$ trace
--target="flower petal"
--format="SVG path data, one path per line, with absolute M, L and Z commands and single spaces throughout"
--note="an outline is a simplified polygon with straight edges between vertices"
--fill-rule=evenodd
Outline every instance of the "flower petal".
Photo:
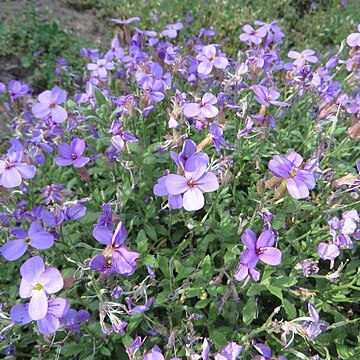
M 210 173 L 205 173 L 200 179 L 196 180 L 196 186 L 203 192 L 210 192 L 215 191 L 219 188 L 219 184 L 216 176 L 214 173 L 208 172 Z
M 204 204 L 204 197 L 202 193 L 199 188 L 195 187 L 191 188 L 190 188 L 184 193 L 183 200 L 183 206 L 185 210 L 190 211 L 195 211 L 200 209 L 203 208 Z
M 259 255 L 259 259 L 265 263 L 270 265 L 274 265 L 275 266 L 280 264 L 281 262 L 282 253 L 281 252 L 279 249 L 272 247 L 264 247 L 266 248 L 262 248 L 263 253 Z
M 49 268 L 42 273 L 39 278 L 39 282 L 43 287 L 47 294 L 50 294 L 55 293 L 59 291 L 63 288 L 64 282 L 63 283 L 63 278 L 59 270 L 55 268 Z
M 257 239 L 255 233 L 250 229 L 246 229 L 242 235 L 241 238 L 243 244 L 249 249 L 255 249 Z
M 104 226 L 95 226 L 93 230 L 93 235 L 96 240 L 101 243 L 106 245 L 110 245 L 112 241 L 112 234 L 110 230 Z
M 39 279 L 41 274 L 45 271 L 45 268 L 43 259 L 39 256 L 34 256 L 26 261 L 20 268 L 20 272 L 23 279 L 24 280 L 31 284 L 35 284 L 38 280 Z
M 291 196 L 296 199 L 306 198 L 309 194 L 309 191 L 307 187 L 301 180 L 296 177 L 294 178 L 288 178 L 286 184 L 288 190 Z
M 17 240 L 13 240 L 6 243 L 2 246 L 1 253 L 4 258 L 9 261 L 13 261 L 19 259 L 26 251 L 28 247 L 28 245 L 23 239 L 19 239 Z
M 258 248 L 269 247 L 273 246 L 275 242 L 275 237 L 274 235 L 271 231 L 265 230 L 260 235 L 256 243 L 256 247 Z
M 46 294 L 44 290 L 34 290 L 29 305 L 29 315 L 32 320 L 38 320 L 43 318 L 46 316 L 48 308 L 48 300 Z
M 171 174 L 166 177 L 166 187 L 169 194 L 173 195 L 177 195 L 183 193 L 189 189 L 188 180 L 188 179 L 182 176 L 174 174 Z
M 1 178 L 1 185 L 6 188 L 12 188 L 16 187 L 20 185 L 22 181 L 22 178 L 19 172 L 15 167 L 12 167 L 7 169 L 2 173 Z

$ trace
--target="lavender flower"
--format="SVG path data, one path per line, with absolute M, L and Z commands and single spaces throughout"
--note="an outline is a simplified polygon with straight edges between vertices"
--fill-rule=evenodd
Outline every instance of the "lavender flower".
M 267 29 L 263 27 L 259 27 L 261 28 L 255 30 L 252 26 L 247 24 L 243 27 L 244 33 L 239 36 L 239 39 L 244 42 L 248 44 L 252 44 L 259 45 L 262 41 L 263 38 L 266 37 L 267 33 Z
M 90 161 L 90 157 L 83 157 L 82 155 L 85 150 L 86 144 L 85 140 L 80 139 L 76 138 L 72 140 L 71 145 L 65 143 L 61 143 L 58 148 L 58 150 L 61 156 L 56 157 L 55 160 L 56 164 L 60 166 L 68 166 L 72 165 L 77 168 L 80 168 L 86 165 Z
M 90 263 L 90 268 L 94 270 L 110 273 L 115 272 L 124 276 L 129 276 L 133 274 L 136 268 L 136 260 L 140 257 L 139 253 L 130 251 L 123 243 L 124 243 L 127 233 L 125 228 L 122 222 L 120 221 L 113 235 L 105 226 L 95 226 L 93 232 L 95 239 L 101 243 L 107 245 L 107 248 L 102 253 L 95 256 Z
M 6 260 L 11 261 L 17 260 L 19 258 L 25 253 L 29 245 L 36 249 L 46 249 L 51 247 L 54 243 L 54 236 L 50 233 L 45 231 L 41 225 L 36 222 L 32 222 L 27 233 L 23 228 L 13 228 L 10 232 L 11 234 L 16 236 L 18 240 L 12 240 L 2 246 L 1 253 Z
M 115 67 L 113 63 L 107 59 L 103 59 L 98 59 L 96 63 L 91 63 L 87 64 L 87 69 L 91 71 L 93 76 L 97 76 L 101 79 L 106 78 L 108 69 L 109 70 L 113 70 Z
M 89 312 L 85 310 L 81 310 L 77 311 L 73 309 L 69 309 L 65 314 L 65 315 L 60 318 L 60 322 L 66 325 L 67 329 L 71 332 L 75 333 L 79 335 L 81 334 L 80 328 L 80 324 L 87 321 L 90 317 L 90 313 Z
M 22 278 L 19 291 L 20 298 L 31 298 L 29 305 L 29 315 L 32 320 L 39 320 L 44 318 L 48 312 L 48 295 L 60 291 L 64 285 L 62 276 L 58 269 L 54 268 L 45 269 L 44 261 L 40 256 L 36 256 L 29 259 L 21 266 L 20 271 Z
M 256 96 L 255 95 L 255 100 L 256 100 L 262 105 L 266 107 L 268 107 L 270 104 L 281 107 L 289 106 L 289 104 L 285 102 L 277 101 L 276 99 L 280 98 L 280 93 L 274 90 L 271 90 L 261 85 L 256 85 L 252 86 L 252 88 Z
M 127 142 L 138 142 L 138 140 L 134 135 L 127 131 L 123 131 L 123 126 L 121 122 L 119 121 L 114 121 L 111 126 L 111 129 L 108 131 L 114 134 L 113 135 L 111 139 L 112 144 L 119 152 L 123 151 L 125 146 Z
M 165 28 L 161 33 L 164 37 L 165 36 L 172 38 L 176 38 L 178 34 L 176 33 L 179 31 L 184 28 L 182 23 L 175 23 L 173 24 L 167 24 Z
M 293 63 L 295 66 L 302 67 L 307 63 L 305 62 L 315 63 L 318 61 L 317 57 L 314 55 L 315 51 L 310 49 L 306 49 L 300 53 L 296 51 L 289 51 L 288 56 L 289 57 L 296 60 Z
M 278 265 L 281 263 L 281 259 L 282 255 L 280 250 L 273 247 L 275 241 L 275 237 L 272 232 L 266 230 L 261 233 L 257 240 L 255 233 L 250 229 L 246 229 L 241 238 L 243 243 L 247 248 L 241 255 L 241 263 L 245 265 L 251 269 L 255 267 L 259 260 L 260 260 L 267 264 L 272 265 Z
M 36 172 L 35 166 L 22 162 L 23 158 L 23 152 L 21 149 L 17 150 L 12 150 L 10 149 L 5 160 L 0 160 L 0 185 L 6 188 L 12 188 L 16 187 L 20 185 L 23 179 L 30 179 L 34 177 Z
M 69 308 L 69 304 L 67 300 L 60 298 L 56 298 L 48 300 L 48 306 L 45 313 L 45 316 L 37 320 L 37 324 L 40 332 L 45 335 L 49 336 L 56 332 L 60 325 L 59 319 L 63 317 L 67 313 Z M 36 319 L 32 318 L 30 312 L 30 304 L 16 304 L 11 308 L 10 313 L 10 317 L 13 322 L 18 323 L 24 325 Z
M 221 146 L 223 146 L 226 148 L 228 148 L 229 147 L 222 135 L 223 135 L 223 129 L 216 124 L 211 122 L 209 132 L 211 136 L 212 140 L 217 151 L 220 152 L 221 150 Z
M 187 117 L 191 117 L 202 116 L 206 118 L 211 118 L 215 117 L 218 113 L 219 112 L 217 108 L 213 106 L 213 105 L 217 103 L 217 98 L 213 95 L 210 93 L 205 93 L 202 98 L 201 102 L 199 103 L 188 103 L 184 105 L 184 115 Z
M 226 57 L 222 56 L 216 56 L 216 47 L 213 45 L 207 45 L 202 48 L 202 53 L 201 53 L 195 58 L 200 62 L 197 68 L 199 74 L 207 75 L 211 73 L 211 72 L 214 66 L 215 67 L 219 69 L 224 69 L 228 65 L 228 61 Z
M 354 47 L 360 47 L 360 24 L 358 24 L 358 28 L 357 26 L 358 32 L 350 34 L 347 38 L 346 40 L 349 46 Z
M 58 105 L 62 104 L 66 99 L 67 93 L 63 90 L 57 87 L 56 87 L 51 90 L 47 90 L 41 93 L 38 97 L 39 104 L 38 102 L 32 107 L 32 111 L 35 117 L 41 119 L 50 116 L 55 123 L 62 123 L 67 119 L 68 115 L 67 111 L 62 107 Z
M 29 93 L 31 93 L 32 90 L 26 85 L 20 83 L 22 82 L 15 80 L 11 80 L 8 85 L 8 92 L 9 90 L 10 97 L 13 102 L 17 99 Z
M 163 356 L 161 351 L 159 347 L 155 345 L 153 349 L 144 356 L 143 360 L 165 360 L 164 356 Z
M 218 353 L 214 354 L 214 359 L 217 360 L 237 360 L 240 356 L 243 348 L 235 342 L 231 342 L 223 348 L 220 353 Z
M 287 188 L 291 196 L 296 199 L 300 199 L 309 196 L 309 189 L 313 189 L 315 186 L 315 178 L 312 172 L 307 171 L 299 169 L 303 161 L 303 159 L 298 153 L 294 152 L 290 152 L 284 157 L 278 155 L 274 156 L 272 160 L 268 163 L 269 168 L 275 176 L 285 179 Z
M 308 304 L 308 308 L 311 319 L 310 321 L 307 321 L 302 325 L 303 329 L 308 337 L 313 340 L 314 339 L 329 327 L 327 323 L 322 321 L 320 323 L 320 318 L 318 312 L 316 311 L 315 304 L 311 302 L 309 303 Z

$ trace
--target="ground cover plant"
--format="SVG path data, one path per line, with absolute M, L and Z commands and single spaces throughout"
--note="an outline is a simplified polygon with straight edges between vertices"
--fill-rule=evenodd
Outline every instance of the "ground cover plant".
M 200 27 L 195 34 L 186 30 L 197 21 L 189 14 L 185 20 L 163 24 L 155 22 L 153 28 L 143 26 L 140 17 L 111 18 L 114 36 L 108 49 L 82 48 L 80 52 L 81 72 L 64 61 L 57 61 L 54 84 L 37 92 L 19 79 L 0 84 L 0 107 L 9 120 L 13 136 L 0 161 L 1 285 L 1 349 L 6 358 L 33 359 L 214 359 L 346 359 L 359 357 L 359 272 L 360 100 L 359 92 L 360 50 L 360 26 L 355 25 L 331 51 L 292 46 L 278 21 L 242 23 L 232 43 L 216 34 L 217 29 Z

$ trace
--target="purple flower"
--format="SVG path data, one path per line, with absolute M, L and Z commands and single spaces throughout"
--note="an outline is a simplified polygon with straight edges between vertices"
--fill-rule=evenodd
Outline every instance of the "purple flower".
M 13 102 L 17 99 L 21 97 L 22 97 L 28 93 L 31 93 L 31 89 L 26 85 L 21 84 L 21 82 L 16 80 L 11 80 L 8 85 L 8 89 L 10 94 L 10 97 Z
M 107 75 L 107 70 L 113 70 L 115 67 L 113 63 L 107 59 L 106 58 L 104 59 L 98 59 L 96 63 L 91 63 L 87 64 L 87 69 L 91 71 L 94 76 L 98 76 L 100 78 L 105 78 Z
M 111 139 L 112 144 L 117 150 L 121 152 L 124 148 L 127 142 L 138 142 L 138 139 L 131 133 L 127 131 L 123 131 L 123 126 L 121 122 L 122 121 L 114 121 L 111 126 L 111 129 L 108 131 L 114 134 L 113 135 Z
M 165 28 L 166 29 L 161 32 L 162 35 L 172 38 L 176 38 L 177 36 L 177 32 L 182 29 L 183 29 L 183 24 L 181 23 L 176 23 L 174 24 L 167 24 Z
M 332 264 L 334 260 L 334 259 L 340 255 L 340 253 L 339 246 L 333 243 L 325 243 L 323 242 L 318 245 L 317 251 L 320 257 L 324 260 L 330 260 Z
M 328 324 L 325 322 L 319 322 L 320 318 L 318 312 L 316 311 L 315 304 L 311 302 L 308 303 L 308 308 L 311 319 L 310 321 L 306 321 L 302 326 L 303 329 L 308 337 L 313 340 L 314 339 L 324 331 L 328 328 Z
M 6 87 L 4 83 L 0 82 L 0 94 L 2 94 L 6 92 Z
M 67 93 L 63 90 L 57 87 L 56 87 L 51 90 L 47 90 L 41 93 L 38 97 L 38 102 L 32 107 L 32 111 L 35 117 L 41 119 L 50 116 L 55 123 L 62 123 L 67 119 L 68 115 L 67 111 L 62 107 L 58 105 L 62 104 L 66 99 Z
M 237 281 L 241 281 L 247 278 L 251 278 L 255 281 L 258 282 L 260 279 L 260 273 L 254 268 L 250 268 L 246 265 L 242 263 L 240 263 L 235 273 L 234 274 L 234 279 Z
M 199 103 L 188 103 L 184 105 L 184 109 L 183 109 L 185 117 L 192 117 L 201 116 L 207 118 L 212 118 L 216 116 L 219 112 L 217 108 L 213 106 L 213 105 L 217 103 L 217 98 L 213 95 L 210 93 L 205 93 L 202 98 L 201 102 Z
M 315 178 L 312 172 L 305 170 L 299 170 L 299 168 L 303 162 L 303 158 L 297 153 L 293 151 L 288 154 L 284 157 L 278 155 L 274 156 L 272 160 L 270 160 L 268 165 L 273 174 L 278 177 L 282 178 L 286 180 L 286 185 L 287 189 L 292 197 L 296 199 L 306 198 L 309 194 L 309 189 L 313 189 L 315 186 Z
M 237 360 L 239 357 L 242 351 L 242 346 L 239 345 L 235 342 L 231 342 L 223 348 L 220 353 L 218 353 L 214 354 L 214 359 L 217 360 Z
M 267 29 L 264 27 L 260 27 L 259 29 L 255 30 L 252 26 L 247 24 L 243 27 L 244 33 L 239 36 L 239 39 L 244 42 L 248 44 L 254 43 L 252 44 L 258 45 L 261 43 L 263 38 L 266 37 L 267 33 Z
M 34 177 L 36 172 L 35 166 L 22 162 L 23 156 L 23 152 L 21 149 L 15 150 L 10 149 L 5 160 L 0 160 L 0 185 L 6 188 L 12 188 L 16 187 L 20 185 L 23 179 L 29 179 Z
M 90 268 L 94 270 L 111 273 L 114 272 L 124 276 L 130 276 L 135 272 L 136 266 L 136 260 L 140 257 L 139 253 L 130 251 L 123 243 L 124 243 L 127 233 L 125 228 L 122 222 L 120 222 L 117 227 L 113 235 L 110 230 L 103 226 L 95 226 L 93 232 L 95 239 L 101 243 L 107 245 L 107 248 L 102 253 L 95 256 L 90 263 Z
M 293 63 L 295 66 L 302 67 L 306 64 L 306 62 L 316 63 L 319 59 L 314 55 L 315 51 L 310 49 L 306 49 L 300 53 L 296 51 L 289 51 L 288 56 L 289 57 L 296 60 Z
M 269 231 L 263 231 L 257 240 L 255 233 L 250 229 L 246 229 L 241 238 L 243 243 L 247 248 L 241 255 L 241 263 L 245 265 L 251 269 L 255 267 L 259 260 L 260 260 L 267 264 L 276 266 L 280 264 L 282 255 L 280 250 L 274 247 L 273 246 L 275 242 L 275 237 L 273 233 Z
M 219 184 L 215 174 L 206 171 L 207 163 L 201 159 L 196 159 L 195 164 L 195 170 L 190 172 L 186 170 L 184 176 L 173 174 L 168 175 L 161 180 L 162 184 L 170 195 L 179 195 L 183 194 L 183 206 L 185 210 L 190 211 L 200 210 L 204 205 L 204 199 L 203 192 L 210 192 L 215 191 L 219 188 Z M 154 193 L 156 190 L 154 187 Z
M 48 185 L 42 189 L 42 195 L 45 200 L 45 204 L 48 205 L 52 202 L 57 203 L 55 202 L 60 202 L 63 200 L 66 193 L 65 186 L 61 184 L 55 184 Z M 68 194 L 70 193 L 69 191 Z
M 58 269 L 54 268 L 45 269 L 44 261 L 40 256 L 36 256 L 29 259 L 21 266 L 20 271 L 22 278 L 19 290 L 19 294 L 21 298 L 31 298 L 29 305 L 29 315 L 32 320 L 39 320 L 44 318 L 48 312 L 48 295 L 60 291 L 64 285 L 62 276 Z
M 61 143 L 58 148 L 58 150 L 61 156 L 55 157 L 55 161 L 58 166 L 68 166 L 72 165 L 77 168 L 80 168 L 86 165 L 90 161 L 90 157 L 84 157 L 81 155 L 85 152 L 86 143 L 84 139 L 74 138 L 71 143 L 71 146 L 65 143 Z
M 221 146 L 223 146 L 226 148 L 230 147 L 229 146 L 226 142 L 222 135 L 223 135 L 223 129 L 218 126 L 217 124 L 213 123 L 211 123 L 209 127 L 209 131 L 211 135 L 212 140 L 217 151 L 220 152 L 221 150 Z
M 54 236 L 50 233 L 45 231 L 41 225 L 36 222 L 32 222 L 27 233 L 23 228 L 13 228 L 10 232 L 11 234 L 16 236 L 17 240 L 12 240 L 2 246 L 1 253 L 6 260 L 11 261 L 17 260 L 19 258 L 25 253 L 29 245 L 36 249 L 46 249 L 51 247 L 54 243 Z
M 165 360 L 164 356 L 163 356 L 161 351 L 159 347 L 155 345 L 153 349 L 144 356 L 143 360 Z
M 289 106 L 289 104 L 285 102 L 277 101 L 275 100 L 280 97 L 280 93 L 274 90 L 271 90 L 261 85 L 255 85 L 251 87 L 251 88 L 255 94 L 255 100 L 256 100 L 262 105 L 266 107 L 267 107 L 271 104 L 277 106 L 283 107 L 285 106 Z
M 261 360 L 271 360 L 271 357 L 272 353 L 271 348 L 261 343 L 256 343 L 253 345 L 258 352 L 262 355 Z
M 358 24 L 358 28 L 357 26 L 358 31 L 357 33 L 353 33 L 348 36 L 346 42 L 347 40 L 348 45 L 352 47 L 360 47 L 360 24 Z
M 90 313 L 89 312 L 85 310 L 81 310 L 77 311 L 73 309 L 69 309 L 65 314 L 65 315 L 60 318 L 60 322 L 66 325 L 67 329 L 71 332 L 76 333 L 80 335 L 81 333 L 80 328 L 80 324 L 87 321 L 90 317 Z
M 48 304 L 47 310 L 44 317 L 37 319 L 37 324 L 40 332 L 45 335 L 49 336 L 57 331 L 60 325 L 59 319 L 65 315 L 68 311 L 69 307 L 68 301 L 62 298 L 57 298 L 53 299 L 49 299 Z M 17 304 L 11 308 L 10 313 L 10 317 L 13 322 L 22 324 L 24 325 L 31 322 L 32 320 L 36 320 L 31 317 L 29 312 L 30 308 L 30 304 Z
M 109 50 L 105 56 L 105 58 L 109 61 L 113 60 L 114 57 L 120 60 L 124 57 L 124 51 L 122 47 L 120 46 L 119 41 L 117 36 L 115 36 L 112 41 L 111 44 L 111 49 Z
M 228 61 L 226 57 L 222 56 L 216 56 L 216 47 L 213 45 L 207 45 L 202 48 L 202 53 L 201 53 L 195 58 L 200 62 L 197 68 L 199 74 L 207 75 L 211 73 L 211 72 L 214 66 L 215 67 L 219 69 L 224 69 L 228 65 Z

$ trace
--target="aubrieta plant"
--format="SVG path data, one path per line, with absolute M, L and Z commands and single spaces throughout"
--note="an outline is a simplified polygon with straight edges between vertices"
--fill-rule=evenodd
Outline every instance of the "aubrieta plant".
M 62 77 L 73 70 L 64 58 L 62 70 L 56 69 L 57 86 L 37 93 L 17 79 L 0 85 L 0 108 L 8 118 L 14 136 L 0 161 L 1 307 L 1 347 L 4 354 L 13 358 L 171 360 L 302 359 L 354 359 L 360 356 L 359 320 L 360 260 L 358 255 L 359 227 L 360 33 L 351 33 L 340 47 L 329 54 L 320 54 L 314 49 L 285 49 L 279 21 L 242 24 L 237 53 L 226 53 L 226 41 L 215 41 L 216 29 L 203 29 L 192 35 L 185 20 L 152 29 L 142 29 L 140 17 L 126 19 L 110 19 L 115 34 L 109 49 L 80 49 L 85 72 L 74 77 L 74 88 L 65 88 Z

